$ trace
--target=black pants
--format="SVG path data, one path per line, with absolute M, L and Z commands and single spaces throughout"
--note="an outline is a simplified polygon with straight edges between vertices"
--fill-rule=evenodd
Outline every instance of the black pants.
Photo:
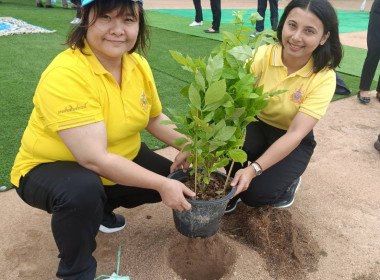
M 203 21 L 203 15 L 202 11 L 201 0 L 193 0 L 194 5 L 196 14 L 195 16 L 195 20 L 196 22 L 200 22 Z
M 303 174 L 309 162 L 317 142 L 314 141 L 313 131 L 311 131 L 289 155 L 279 162 L 263 172 L 261 175 L 256 177 L 252 180 L 248 189 L 239 195 L 243 202 L 249 206 L 256 207 L 267 205 L 271 205 L 277 202 L 279 198 L 283 195 L 287 188 L 292 182 Z M 287 132 L 271 126 L 263 122 L 259 121 L 251 123 L 247 127 L 247 133 L 245 143 L 243 149 L 247 154 L 249 162 L 254 162 L 279 138 Z M 232 177 L 238 169 L 242 168 L 241 164 L 235 163 L 232 173 Z M 242 165 L 248 167 L 248 161 Z
M 360 84 L 360 89 L 365 91 L 369 90 L 375 74 L 380 58 L 380 0 L 375 0 L 371 8 L 368 28 L 367 39 L 368 52 L 363 66 Z M 376 90 L 380 93 L 380 75 L 379 78 Z
M 147 203 L 153 203 L 161 201 L 159 193 L 153 190 L 116 185 L 112 186 L 104 186 L 98 175 L 74 162 L 66 162 L 62 161 L 42 164 L 34 168 L 24 177 L 20 179 L 20 186 L 16 190 L 20 197 L 31 206 L 44 210 L 52 214 L 51 226 L 54 238 L 58 248 L 60 261 L 56 277 L 68 280 L 94 280 L 96 271 L 96 261 L 92 254 L 96 248 L 95 238 L 102 220 L 104 211 L 109 212 L 120 206 L 131 208 Z M 172 162 L 165 158 L 149 150 L 147 145 L 143 144 L 134 162 L 156 173 L 167 176 Z
M 213 16 L 212 28 L 217 31 L 218 31 L 220 27 L 221 17 L 221 0 L 210 0 L 210 4 Z M 195 20 L 197 22 L 203 21 L 203 17 L 201 4 L 201 0 L 193 0 L 194 5 L 196 13 Z
M 278 0 L 269 0 L 270 8 L 270 15 L 271 25 L 272 29 L 276 31 L 277 30 L 278 18 Z M 256 31 L 261 33 L 264 29 L 265 11 L 266 11 L 267 3 L 268 0 L 258 0 L 258 13 L 263 17 L 263 21 L 257 21 L 256 26 Z

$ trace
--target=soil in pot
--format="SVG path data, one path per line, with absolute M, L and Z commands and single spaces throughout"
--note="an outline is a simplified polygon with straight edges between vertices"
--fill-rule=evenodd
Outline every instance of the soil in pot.
M 196 199 L 194 200 L 210 201 L 219 199 L 225 196 L 231 191 L 232 187 L 228 184 L 226 188 L 226 192 L 224 193 L 223 191 L 225 183 L 225 178 L 221 176 L 216 173 L 212 173 L 211 176 L 210 181 L 207 188 L 204 192 L 200 192 L 199 190 L 200 186 L 198 185 L 198 189 Z M 194 191 L 195 191 L 195 178 L 194 176 L 190 176 L 185 178 L 187 179 L 185 180 L 181 180 L 187 187 Z

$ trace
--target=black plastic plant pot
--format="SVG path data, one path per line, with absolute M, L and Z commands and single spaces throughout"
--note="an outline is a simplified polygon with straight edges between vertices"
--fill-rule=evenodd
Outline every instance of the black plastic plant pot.
M 217 200 L 209 201 L 192 200 L 187 198 L 187 200 L 192 206 L 191 210 L 177 211 L 179 210 L 173 210 L 173 216 L 176 229 L 183 235 L 191 238 L 195 238 L 199 237 L 204 238 L 210 237 L 216 234 L 220 226 L 222 218 L 229 200 L 232 198 L 236 191 L 236 187 L 233 187 L 230 193 L 224 197 Z M 181 169 L 170 174 L 167 178 L 175 179 L 183 182 L 187 180 L 190 170 L 185 174 Z M 220 176 L 227 177 L 224 173 L 216 172 Z

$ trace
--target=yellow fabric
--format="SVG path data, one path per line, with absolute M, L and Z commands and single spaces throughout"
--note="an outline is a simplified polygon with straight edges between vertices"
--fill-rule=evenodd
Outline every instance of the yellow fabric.
M 104 120 L 107 132 L 108 151 L 125 157 L 131 160 L 135 158 L 140 148 L 141 141 L 140 132 L 147 126 L 149 119 L 158 116 L 162 109 L 150 67 L 144 58 L 137 54 L 124 54 L 123 63 L 121 89 L 111 74 L 105 70 L 87 44 L 84 50 L 85 55 L 78 50 L 68 49 L 57 56 L 43 73 L 38 85 L 33 99 L 34 107 L 22 139 L 20 148 L 11 173 L 11 181 L 13 185 L 18 186 L 20 177 L 25 175 L 34 167 L 42 163 L 60 161 L 75 161 L 73 156 L 58 136 L 57 131 L 102 121 Z M 109 185 L 115 183 L 102 178 L 104 184 Z
M 259 119 L 270 125 L 284 130 L 288 129 L 293 119 L 298 112 L 301 112 L 319 120 L 324 115 L 331 100 L 334 94 L 336 86 L 336 73 L 331 69 L 325 69 L 317 73 L 313 73 L 313 67 L 314 61 L 312 57 L 303 68 L 296 72 L 288 76 L 287 71 L 287 67 L 283 64 L 281 56 L 282 54 L 282 47 L 279 43 L 275 45 L 269 45 L 261 46 L 258 50 L 254 62 L 251 67 L 251 71 L 258 77 L 258 85 L 264 85 L 264 92 L 272 92 L 280 90 L 286 90 L 286 92 L 270 98 L 270 102 L 266 108 L 257 115 Z

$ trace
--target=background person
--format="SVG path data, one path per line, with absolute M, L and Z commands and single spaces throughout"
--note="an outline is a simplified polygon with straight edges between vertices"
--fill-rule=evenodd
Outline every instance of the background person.
M 363 66 L 359 89 L 357 96 L 360 102 L 367 105 L 370 101 L 370 87 L 374 77 L 380 58 L 380 0 L 375 0 L 371 8 L 368 27 L 367 39 L 367 43 L 368 49 L 366 58 Z M 380 75 L 378 80 L 376 97 L 380 102 Z
M 202 11 L 201 0 L 193 0 L 193 2 L 195 10 L 195 19 L 189 26 L 193 27 L 194 26 L 202 26 L 203 22 L 203 15 Z
M 213 17 L 212 26 L 212 27 L 203 31 L 206 33 L 219 33 L 220 24 L 221 20 L 221 0 L 210 0 L 210 3 Z
M 206 33 L 219 33 L 220 24 L 221 20 L 221 1 L 219 0 L 210 0 L 210 4 L 213 16 L 213 18 L 212 27 L 203 31 Z M 195 20 L 188 26 L 202 26 L 203 24 L 203 15 L 202 11 L 201 0 L 193 0 L 194 5 L 196 13 L 195 18 Z
M 45 7 L 48 8 L 53 8 L 53 6 L 51 4 L 51 0 L 46 0 Z M 41 8 L 45 6 L 43 5 L 41 0 L 36 0 L 36 4 L 38 8 L 39 7 Z
M 313 128 L 325 113 L 334 93 L 336 85 L 336 77 L 333 69 L 339 65 L 342 57 L 342 49 L 339 39 L 337 16 L 334 9 L 327 0 L 293 0 L 288 4 L 280 21 L 277 32 L 279 43 L 272 45 L 265 45 L 259 48 L 251 68 L 256 77 L 259 77 L 258 86 L 264 85 L 264 92 L 286 90 L 286 92 L 272 97 L 267 107 L 257 115 L 258 121 L 248 125 L 245 143 L 243 149 L 247 152 L 248 160 L 242 168 L 238 164 L 234 164 L 233 179 L 231 185 L 237 187 L 236 195 L 229 203 L 226 210 L 227 214 L 236 208 L 237 202 L 242 201 L 248 206 L 257 207 L 269 205 L 279 208 L 289 207 L 294 202 L 294 195 L 301 182 L 301 176 L 309 162 L 316 144 L 313 134 Z
M 168 145 L 174 146 L 173 141 L 181 136 L 172 126 L 161 125 L 161 121 L 168 119 L 163 113 L 151 70 L 146 60 L 134 50 L 145 50 L 148 37 L 141 0 L 82 0 L 83 22 L 74 28 L 67 38 L 68 49 L 57 56 L 42 74 L 33 99 L 34 106 L 11 172 L 11 181 L 20 197 L 28 204 L 52 214 L 51 227 L 59 252 L 60 261 L 57 273 L 57 278 L 68 279 L 94 280 L 97 263 L 92 254 L 96 247 L 96 236 L 99 230 L 108 233 L 124 229 L 125 218 L 112 212 L 117 207 L 131 208 L 147 203 L 163 202 L 167 206 L 181 211 L 192 208 L 183 195 L 195 196 L 182 182 L 165 177 L 171 172 L 181 167 L 187 168 L 186 155 L 180 153 L 174 163 L 150 150 L 141 140 L 140 131 L 145 129 Z
M 263 21 L 257 21 L 256 24 L 256 32 L 252 34 L 251 33 L 251 37 L 255 37 L 257 32 L 262 32 L 264 29 L 265 11 L 266 13 L 267 4 L 268 0 L 258 0 L 258 6 L 257 10 L 259 14 L 263 17 Z M 278 19 L 278 0 L 269 0 L 270 8 L 270 18 L 271 26 L 274 31 L 277 31 Z
M 72 0 L 71 3 L 71 7 L 76 10 L 76 15 L 72 21 L 69 23 L 74 24 L 80 24 L 81 22 L 81 1 L 79 0 Z

